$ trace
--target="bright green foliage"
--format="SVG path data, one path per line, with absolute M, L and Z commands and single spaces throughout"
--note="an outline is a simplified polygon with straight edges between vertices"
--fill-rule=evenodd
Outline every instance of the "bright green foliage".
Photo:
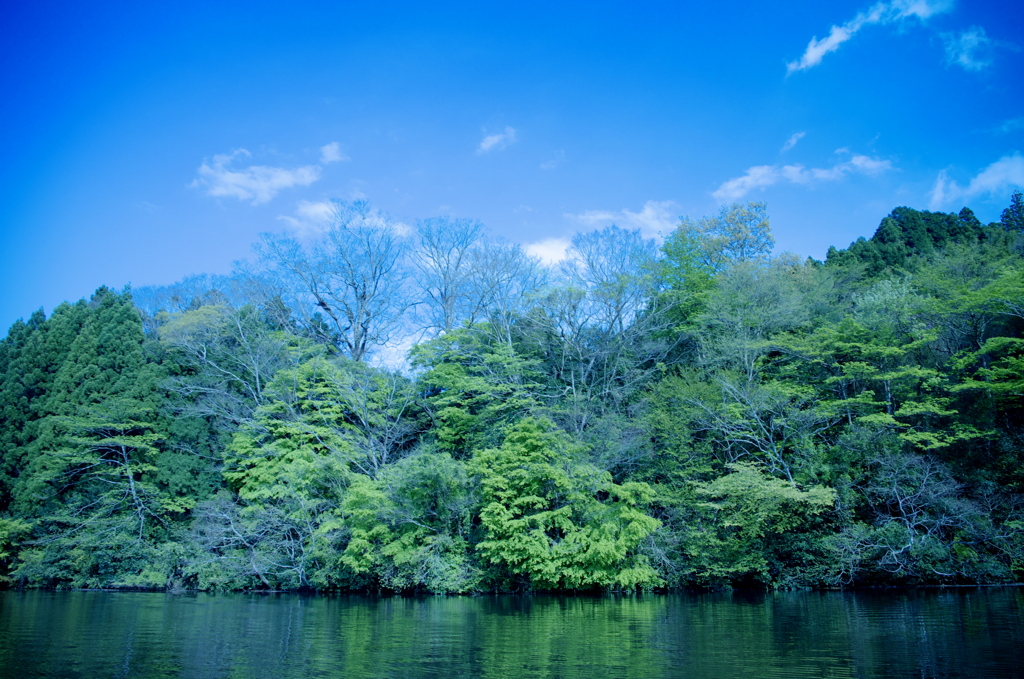
M 491 343 L 485 326 L 460 329 L 414 347 L 411 354 L 414 367 L 429 368 L 420 378 L 419 383 L 428 395 L 428 407 L 437 422 L 435 433 L 439 447 L 458 457 L 467 457 L 476 449 L 496 443 L 496 434 L 507 424 L 535 410 L 539 404 L 538 361 L 520 355 L 506 343 Z
M 306 469 L 300 476 L 321 464 L 374 476 L 388 463 L 400 456 L 411 435 L 408 424 L 402 420 L 404 411 L 410 407 L 407 387 L 400 377 L 370 370 L 364 366 L 344 359 L 332 360 L 318 356 L 293 369 L 281 371 L 268 389 L 273 399 L 257 410 L 255 420 L 237 433 L 230 447 L 225 476 L 244 500 L 258 499 L 281 482 L 283 469 Z
M 338 506 L 352 474 L 350 467 L 361 459 L 356 443 L 359 432 L 349 420 L 347 405 L 339 396 L 338 385 L 344 381 L 341 368 L 324 358 L 315 358 L 293 369 L 280 371 L 268 390 L 277 397 L 257 409 L 255 420 L 238 431 L 226 451 L 224 477 L 243 503 L 236 520 L 250 536 L 244 543 L 248 559 L 248 569 L 266 584 L 273 575 L 284 586 L 308 586 L 315 564 L 311 560 L 320 540 L 328 539 L 337 528 Z M 220 521 L 236 521 L 228 510 L 220 510 Z M 217 546 L 219 550 L 234 545 L 231 540 Z
M 249 569 L 261 579 L 282 578 L 285 585 L 337 587 L 344 579 L 337 551 L 340 541 L 351 526 L 343 521 L 343 500 L 353 505 L 374 487 L 374 478 L 400 455 L 409 433 L 401 419 L 403 386 L 396 376 L 371 371 L 367 367 L 348 360 L 316 357 L 296 367 L 280 371 L 266 391 L 271 399 L 257 410 L 255 419 L 236 433 L 226 453 L 224 476 L 245 506 L 238 511 L 238 519 L 252 535 L 245 548 L 251 551 Z M 272 524 L 279 535 L 267 537 Z M 222 525 L 228 513 L 221 510 L 219 520 Z M 367 530 L 375 535 L 380 532 L 374 525 Z M 366 569 L 352 568 L 359 575 Z
M 1017 408 L 1024 404 L 1021 400 L 1024 395 L 1024 338 L 1000 335 L 991 337 L 979 337 L 976 343 L 958 354 L 953 364 L 968 379 L 953 388 L 958 391 L 968 391 L 981 390 L 989 392 L 1005 405 Z M 979 314 L 984 313 L 1012 321 L 1024 320 L 1024 269 L 1011 265 L 1004 268 L 994 280 L 970 295 L 970 304 Z
M 658 276 L 666 289 L 662 303 L 672 304 L 677 331 L 705 308 L 708 294 L 713 286 L 714 272 L 702 259 L 699 240 L 692 230 L 681 227 L 673 231 L 666 239 L 661 249 L 664 256 L 658 263 Z
M 737 463 L 728 465 L 730 472 L 710 482 L 696 483 L 696 496 L 703 499 L 699 506 L 698 518 L 688 529 L 685 567 L 697 582 L 707 585 L 730 583 L 757 583 L 764 584 L 792 579 L 799 582 L 799 572 L 812 565 L 814 556 L 807 531 L 820 527 L 819 516 L 833 509 L 836 497 L 834 489 L 814 485 L 804 490 L 767 474 L 758 465 Z
M 615 484 L 608 475 L 574 459 L 578 454 L 564 436 L 552 430 L 550 423 L 528 419 L 513 425 L 500 448 L 479 451 L 472 460 L 473 471 L 480 476 L 482 504 L 481 521 L 486 536 L 477 548 L 490 563 L 502 568 L 510 578 L 536 589 L 642 588 L 660 584 L 660 578 L 637 548 L 661 523 L 644 513 L 644 505 L 652 499 L 653 491 L 647 484 L 636 482 Z
M 344 470 L 346 461 L 357 456 L 351 440 L 356 434 L 355 427 L 349 422 L 345 405 L 338 397 L 335 385 L 341 371 L 324 358 L 315 358 L 292 370 L 282 372 L 270 389 L 279 393 L 278 397 L 256 411 L 256 419 L 237 433 L 229 446 L 224 476 L 244 501 L 258 501 L 304 491 L 321 465 L 328 464 L 340 472 Z
M 422 590 L 433 592 L 467 592 L 476 588 L 480 574 L 474 563 L 470 545 L 472 497 L 470 483 L 464 464 L 443 453 L 428 453 L 407 458 L 392 467 L 383 478 L 375 480 L 360 475 L 354 478 L 346 493 L 342 508 L 344 524 L 352 534 L 341 561 L 356 574 L 377 577 L 379 586 L 397 591 Z
M 892 431 L 914 446 L 928 449 L 944 447 L 978 437 L 980 433 L 972 424 L 955 422 L 957 411 L 952 408 L 952 385 L 939 369 L 922 364 L 921 359 L 936 338 L 934 331 L 913 327 L 904 327 L 897 300 L 887 295 L 880 298 L 878 306 L 863 305 L 859 317 L 846 318 L 836 326 L 824 326 L 790 346 L 810 360 L 826 391 L 822 403 L 824 407 L 851 424 Z M 884 310 L 888 317 L 880 319 L 877 314 Z
M 963 369 L 974 368 L 970 380 L 954 387 L 958 391 L 983 389 L 989 391 L 1000 399 L 1018 406 L 1024 398 L 1024 339 L 1011 337 L 996 337 L 988 339 L 977 352 L 970 352 L 960 357 L 957 365 Z
M 773 244 L 764 203 L 726 206 L 716 217 L 684 221 L 660 250 L 639 232 L 612 227 L 574 237 L 565 262 L 546 273 L 515 247 L 488 243 L 473 226 L 455 278 L 457 300 L 440 336 L 412 347 L 412 377 L 338 356 L 349 293 L 318 286 L 345 278 L 307 268 L 315 262 L 297 241 L 267 239 L 305 285 L 258 270 L 227 279 L 196 278 L 161 293 L 146 291 L 146 331 L 129 293 L 101 288 L 91 299 L 16 323 L 0 344 L 0 585 L 22 586 L 427 592 L 629 590 L 656 587 L 770 587 L 1012 582 L 1024 577 L 1024 282 L 1016 196 L 1003 223 L 984 227 L 968 208 L 954 215 L 895 208 L 873 236 L 819 262 L 769 254 Z M 420 263 L 456 256 L 441 238 Z M 492 320 L 454 328 L 458 313 Z M 350 273 L 367 264 L 342 247 Z M 384 342 L 386 323 L 368 332 Z M 402 276 L 379 282 L 395 290 Z

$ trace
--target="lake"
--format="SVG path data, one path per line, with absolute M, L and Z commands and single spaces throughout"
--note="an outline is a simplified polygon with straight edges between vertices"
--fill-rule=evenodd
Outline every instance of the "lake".
M 1024 591 L 1020 588 L 993 589 L 647 595 L 634 597 L 393 597 L 97 592 L 0 592 L 0 677 L 140 677 L 230 678 L 283 677 L 487 677 L 496 678 L 545 677 L 599 679 L 681 677 L 1024 677 Z

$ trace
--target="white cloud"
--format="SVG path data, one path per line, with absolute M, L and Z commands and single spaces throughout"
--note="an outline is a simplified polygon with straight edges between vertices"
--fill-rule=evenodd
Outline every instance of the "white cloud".
M 763 189 L 780 182 L 802 185 L 810 185 L 821 182 L 837 181 L 851 174 L 873 175 L 892 169 L 891 161 L 854 154 L 850 159 L 827 168 L 806 168 L 802 165 L 764 165 L 750 167 L 743 175 L 727 180 L 711 195 L 718 201 L 724 203 L 738 200 L 756 189 Z M 836 153 L 849 153 L 844 149 L 839 149 Z
M 346 161 L 351 160 L 348 156 L 341 152 L 339 142 L 332 142 L 320 148 L 321 156 L 320 163 L 324 165 L 335 162 Z
M 592 228 L 599 228 L 613 224 L 626 228 L 639 229 L 644 236 L 658 238 L 670 232 L 678 225 L 679 221 L 677 206 L 673 201 L 652 201 L 646 202 L 640 211 L 636 212 L 626 209 L 618 211 L 598 210 L 592 210 L 577 214 L 569 214 L 565 216 L 585 226 Z
M 779 153 L 785 153 L 793 148 L 806 134 L 806 132 L 802 131 L 792 134 L 787 140 L 784 144 Z
M 220 197 L 233 197 L 242 200 L 252 200 L 252 204 L 256 205 L 270 201 L 280 190 L 297 186 L 308 186 L 319 179 L 321 168 L 317 166 L 307 166 L 291 169 L 263 166 L 251 166 L 234 170 L 229 167 L 236 158 L 252 156 L 246 149 L 239 149 L 230 154 L 220 154 L 213 157 L 212 163 L 203 162 L 198 171 L 198 176 L 190 186 L 205 188 L 208 195 Z
M 833 25 L 828 36 L 820 40 L 816 36 L 812 38 L 800 59 L 787 63 L 787 73 L 808 69 L 819 64 L 825 55 L 836 50 L 865 26 L 876 24 L 887 24 L 901 21 L 915 17 L 922 20 L 950 10 L 954 4 L 954 0 L 893 0 L 889 2 L 879 2 L 865 11 L 860 12 L 851 20 L 840 26 Z
M 332 205 L 328 202 L 315 202 L 303 200 L 298 202 L 293 216 L 279 215 L 277 219 L 285 222 L 296 235 L 301 238 L 313 237 L 325 231 L 330 223 L 333 213 Z
M 510 126 L 506 126 L 503 132 L 484 136 L 477 149 L 477 154 L 482 154 L 487 153 L 493 150 L 501 150 L 505 148 L 516 141 L 516 130 Z
M 948 178 L 948 173 L 944 170 L 940 172 L 931 193 L 930 209 L 936 210 L 963 200 L 968 200 L 983 195 L 998 196 L 1010 193 L 1013 188 L 1024 189 L 1024 157 L 1019 152 L 1003 157 L 989 165 L 975 176 L 965 188 Z
M 540 164 L 540 169 L 549 170 L 553 169 L 565 161 L 565 154 L 563 150 L 558 150 L 552 158 Z
M 552 238 L 524 245 L 524 250 L 530 255 L 539 258 L 544 265 L 553 265 L 565 259 L 567 250 L 571 244 L 570 240 L 565 238 Z
M 350 212 L 350 201 L 315 201 L 299 200 L 292 215 L 278 215 L 277 219 L 285 223 L 294 234 L 301 239 L 314 239 L 328 230 L 339 215 L 354 225 L 364 224 L 370 226 L 390 229 L 397 235 L 404 238 L 413 234 L 413 227 L 375 208 L 364 214 Z M 353 201 L 361 199 L 355 197 Z

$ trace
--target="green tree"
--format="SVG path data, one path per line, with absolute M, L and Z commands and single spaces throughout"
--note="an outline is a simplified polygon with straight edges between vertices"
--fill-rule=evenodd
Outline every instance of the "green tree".
M 807 533 L 813 530 L 822 531 L 821 516 L 834 508 L 836 492 L 818 484 L 803 490 L 793 484 L 768 475 L 758 465 L 735 463 L 728 465 L 730 472 L 712 481 L 695 483 L 696 495 L 702 499 L 696 519 L 689 528 L 686 544 L 686 569 L 692 581 L 709 587 L 727 584 L 754 584 L 769 585 L 808 584 L 808 571 L 820 557 Z
M 459 458 L 468 458 L 474 450 L 496 444 L 503 427 L 539 408 L 543 388 L 538 360 L 523 355 L 504 342 L 496 342 L 485 324 L 460 329 L 415 346 L 410 354 L 413 366 L 424 371 L 417 382 L 427 395 L 425 407 L 434 421 L 433 433 L 440 448 Z
M 224 478 L 238 495 L 242 507 L 234 508 L 220 500 L 204 506 L 204 543 L 208 551 L 223 556 L 231 554 L 240 577 L 256 578 L 262 586 L 310 587 L 316 584 L 339 587 L 337 578 L 321 571 L 335 569 L 347 526 L 342 523 L 342 504 L 348 493 L 373 488 L 373 480 L 402 453 L 412 434 L 402 417 L 410 399 L 396 396 L 397 376 L 373 370 L 354 361 L 316 357 L 294 368 L 280 371 L 267 389 L 268 401 L 257 409 L 255 418 L 235 434 L 225 456 Z M 243 541 L 234 534 L 234 529 L 246 536 Z
M 43 441 L 41 427 L 50 412 L 48 408 L 55 377 L 64 362 L 90 311 L 83 300 L 74 305 L 60 304 L 48 320 L 39 311 L 25 324 L 16 323 L 1 345 L 3 373 L 0 400 L 3 416 L 0 420 L 0 458 L 4 462 L 0 477 L 0 511 L 8 507 L 21 515 L 30 515 L 37 503 L 26 490 L 30 480 L 28 472 L 38 455 Z
M 1024 195 L 1019 189 L 1012 194 L 1010 205 L 1001 213 L 1001 224 L 1006 231 L 1015 232 L 1019 233 L 1024 232 Z
M 661 248 L 663 256 L 658 262 L 656 275 L 664 289 L 660 303 L 671 305 L 675 331 L 683 330 L 684 326 L 706 308 L 707 298 L 713 286 L 714 270 L 702 260 L 700 242 L 694 230 L 683 225 L 674 230 L 666 239 Z
M 476 501 L 465 464 L 445 453 L 427 453 L 406 458 L 389 468 L 383 476 L 375 480 L 364 476 L 354 478 L 346 493 L 342 507 L 343 524 L 351 532 L 341 560 L 352 572 L 369 578 L 383 588 L 400 591 L 423 590 L 434 592 L 467 592 L 477 588 L 481 574 L 472 550 L 472 514 Z
M 17 575 L 37 584 L 68 582 L 76 586 L 141 585 L 151 586 L 165 583 L 167 575 L 155 561 L 153 541 L 166 537 L 167 519 L 188 510 L 192 500 L 170 496 L 155 483 L 155 461 L 163 434 L 158 430 L 155 408 L 160 370 L 145 360 L 141 319 L 133 307 L 129 293 L 119 294 L 101 287 L 91 301 L 91 309 L 55 375 L 46 407 L 47 416 L 39 422 L 38 452 L 29 469 L 24 486 L 25 508 L 38 518 L 32 548 L 25 553 Z
M 480 477 L 482 505 L 480 520 L 486 537 L 476 546 L 483 557 L 519 587 L 533 589 L 585 589 L 602 588 L 627 589 L 656 586 L 662 581 L 638 547 L 661 523 L 645 513 L 644 506 L 654 497 L 648 484 L 633 482 L 615 484 L 607 472 L 603 473 L 581 461 L 566 437 L 544 421 L 526 419 L 511 427 L 501 447 L 477 452 L 472 461 L 472 470 Z
M 767 204 L 763 202 L 749 202 L 745 204 L 735 203 L 722 207 L 718 215 L 714 217 L 704 217 L 695 222 L 688 218 L 684 218 L 678 229 L 689 235 L 697 244 L 701 263 L 707 268 L 717 273 L 738 262 L 768 261 L 775 244 L 767 211 Z
M 181 399 L 178 409 L 180 413 L 222 420 L 221 428 L 228 428 L 252 418 L 255 409 L 264 402 L 264 393 L 277 371 L 289 364 L 289 352 L 298 355 L 315 353 L 282 331 L 272 329 L 256 308 L 248 305 L 236 310 L 224 305 L 206 305 L 174 316 L 164 315 L 158 330 L 159 340 L 183 366 L 181 373 L 171 379 L 169 386 Z

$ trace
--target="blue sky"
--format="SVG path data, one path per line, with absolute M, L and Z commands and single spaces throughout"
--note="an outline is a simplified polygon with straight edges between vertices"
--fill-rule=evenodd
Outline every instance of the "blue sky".
M 174 3 L 173 8 L 113 3 L 23 3 L 0 10 L 0 186 L 2 247 L 0 324 L 89 294 L 98 286 L 166 284 L 193 273 L 228 273 L 263 231 L 315 231 L 329 198 L 362 198 L 406 221 L 444 214 L 481 219 L 492 231 L 551 257 L 571 233 L 610 224 L 667 233 L 682 214 L 699 218 L 734 200 L 767 200 L 779 249 L 822 258 L 827 248 L 871 235 L 882 217 L 898 205 L 949 211 L 969 204 L 983 221 L 996 220 L 1015 187 L 1024 186 L 1024 14 L 1016 2 L 893 0 L 889 2 L 691 3 Z

